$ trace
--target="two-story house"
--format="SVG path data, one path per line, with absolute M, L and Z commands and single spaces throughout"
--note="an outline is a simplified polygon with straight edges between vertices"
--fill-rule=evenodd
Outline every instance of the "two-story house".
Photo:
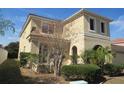
M 107 47 L 111 47 L 110 37 L 109 24 L 112 20 L 111 20 L 107 18 L 96 14 L 88 11 L 84 9 L 81 9 L 81 10 L 64 20 L 57 20 L 44 17 L 31 14 L 30 13 L 24 25 L 20 36 L 19 55 L 21 51 L 22 52 L 29 52 L 38 54 L 40 53 L 47 54 L 48 50 L 47 44 L 48 46 L 47 40 L 47 36 L 50 35 L 54 34 L 54 32 L 59 31 L 60 35 L 62 35 L 64 39 L 66 39 L 70 41 L 70 45 L 69 43 L 68 46 L 64 46 L 68 48 L 69 48 L 68 55 L 72 55 L 75 54 L 79 55 L 85 51 L 86 50 L 90 49 L 94 49 L 98 47 L 98 46 Z M 46 58 L 43 58 L 43 61 L 46 61 Z M 70 35 L 67 34 L 69 33 Z

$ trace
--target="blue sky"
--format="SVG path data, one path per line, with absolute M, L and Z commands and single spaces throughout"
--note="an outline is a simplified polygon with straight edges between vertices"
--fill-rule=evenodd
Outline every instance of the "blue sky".
M 33 13 L 39 15 L 48 17 L 56 19 L 58 19 L 62 20 L 70 16 L 74 13 L 78 11 L 79 10 L 81 9 L 79 8 L 38 8 L 40 9 L 36 8 L 26 8 L 28 9 L 24 8 L 19 8 L 11 9 L 13 8 L 9 9 L 3 9 L 1 8 L 0 14 L 1 14 L 7 19 L 13 20 L 11 21 L 15 23 L 16 32 L 14 33 L 6 31 L 6 35 L 4 36 L 0 36 L 0 44 L 6 45 L 10 42 L 14 42 L 19 40 L 19 34 L 21 31 L 23 25 L 26 19 L 28 14 L 31 13 Z M 88 8 L 90 9 L 86 9 L 92 12 L 96 13 L 109 18 L 114 20 L 110 23 L 110 27 L 111 39 L 120 38 L 124 38 L 124 8 L 121 9 L 117 8 Z

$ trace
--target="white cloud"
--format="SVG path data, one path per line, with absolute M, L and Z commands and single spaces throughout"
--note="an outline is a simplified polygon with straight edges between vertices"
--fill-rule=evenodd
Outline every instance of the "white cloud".
M 112 22 L 111 21 L 111 26 L 114 26 L 112 27 L 117 28 L 115 30 L 118 32 L 124 32 L 124 15 L 121 15 L 118 19 Z
M 24 22 L 26 18 L 25 16 L 8 16 L 5 18 L 9 19 L 14 22 Z
M 15 41 L 18 40 L 18 37 L 11 36 L 13 37 L 7 37 L 7 40 Z

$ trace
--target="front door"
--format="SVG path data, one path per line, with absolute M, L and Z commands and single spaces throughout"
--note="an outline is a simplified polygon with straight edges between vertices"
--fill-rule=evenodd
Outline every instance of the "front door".
M 41 44 L 40 43 L 39 52 L 39 56 L 40 54 L 39 61 L 41 63 L 46 63 L 47 61 L 48 52 L 48 48 L 47 45 Z

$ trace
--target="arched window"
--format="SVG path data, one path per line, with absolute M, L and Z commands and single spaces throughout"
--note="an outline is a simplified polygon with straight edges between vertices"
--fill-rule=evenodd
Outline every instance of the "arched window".
M 77 48 L 78 47 L 74 46 L 72 48 L 72 54 L 76 55 L 75 54 L 77 55 Z
M 77 48 L 78 47 L 74 46 L 72 48 L 72 60 L 73 64 L 77 64 Z

